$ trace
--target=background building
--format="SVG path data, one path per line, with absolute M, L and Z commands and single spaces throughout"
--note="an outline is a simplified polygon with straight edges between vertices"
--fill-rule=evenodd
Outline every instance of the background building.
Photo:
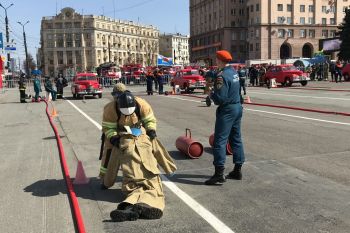
M 231 52 L 235 61 L 242 62 L 249 59 L 281 59 L 295 57 L 310 57 L 319 49 L 319 39 L 334 37 L 337 27 L 343 20 L 345 7 L 350 6 L 350 1 L 343 0 L 228 0 L 190 0 L 190 49 L 191 61 L 194 62 L 202 60 L 210 64 L 215 63 L 215 52 L 220 49 L 225 49 Z
M 62 72 L 66 75 L 70 75 L 77 71 L 92 71 L 100 64 L 106 62 L 114 62 L 120 66 L 129 63 L 139 63 L 143 65 L 156 65 L 157 57 L 159 49 L 159 31 L 156 27 L 143 25 L 129 21 L 116 20 L 104 16 L 84 15 L 78 14 L 73 8 L 63 8 L 58 16 L 48 17 L 43 17 L 41 24 L 41 65 L 45 74 L 57 74 L 57 72 Z
M 189 36 L 176 33 L 178 34 L 164 34 L 159 36 L 159 53 L 164 56 L 173 58 L 174 64 L 179 64 L 184 65 L 189 64 Z

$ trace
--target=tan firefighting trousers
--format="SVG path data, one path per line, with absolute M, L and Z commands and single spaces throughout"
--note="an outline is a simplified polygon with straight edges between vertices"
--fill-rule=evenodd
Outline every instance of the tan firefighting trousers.
M 100 178 L 103 178 L 107 171 L 108 164 L 112 153 L 113 146 L 107 138 L 106 138 L 104 143 L 103 152 L 101 160 L 101 163 L 99 175 Z
M 148 204 L 150 206 L 163 210 L 165 204 L 164 199 L 164 195 L 161 180 L 159 175 L 160 171 L 157 165 L 159 164 L 166 173 L 172 173 L 177 169 L 171 157 L 157 139 L 155 139 L 151 142 L 148 136 L 144 134 L 136 138 L 132 136 L 123 136 L 121 139 L 120 148 L 113 147 L 106 174 L 103 178 L 103 182 L 105 186 L 110 187 L 114 184 L 118 172 L 118 168 L 122 169 L 123 175 L 122 191 L 127 193 L 127 198 L 123 201 L 131 204 L 142 203 Z

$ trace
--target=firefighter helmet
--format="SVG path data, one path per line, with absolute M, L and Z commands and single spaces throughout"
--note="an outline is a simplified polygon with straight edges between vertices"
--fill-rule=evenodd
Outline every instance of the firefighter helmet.
M 119 96 L 118 101 L 118 107 L 121 113 L 125 115 L 130 115 L 134 113 L 135 111 L 136 106 L 136 102 L 134 97 L 130 92 L 126 91 Z

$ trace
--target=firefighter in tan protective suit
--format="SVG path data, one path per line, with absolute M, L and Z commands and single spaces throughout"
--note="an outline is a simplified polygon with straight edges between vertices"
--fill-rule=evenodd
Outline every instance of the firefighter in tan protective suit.
M 114 183 L 118 173 L 118 169 L 122 170 L 123 176 L 122 189 L 127 195 L 126 199 L 118 205 L 118 208 L 110 213 L 111 219 L 118 222 L 136 220 L 139 218 L 150 219 L 158 219 L 162 217 L 165 204 L 163 191 L 158 163 L 167 174 L 175 173 L 176 167 L 171 157 L 156 137 L 156 119 L 150 106 L 145 100 L 134 96 L 129 92 L 125 90 L 118 98 L 105 106 L 103 116 L 102 129 L 106 137 L 106 141 L 113 145 L 105 174 L 103 177 L 103 185 L 107 188 L 111 187 Z

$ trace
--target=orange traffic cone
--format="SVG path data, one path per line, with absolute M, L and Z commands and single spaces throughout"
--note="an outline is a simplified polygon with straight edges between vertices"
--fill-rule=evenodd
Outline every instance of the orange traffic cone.
M 78 185 L 82 184 L 86 184 L 89 183 L 89 178 L 86 177 L 84 169 L 81 161 L 79 160 L 78 159 L 77 171 L 76 169 L 76 174 L 73 184 L 78 184 Z
M 246 97 L 244 102 L 247 103 L 252 103 L 249 96 Z
M 58 115 L 54 107 L 52 109 L 51 117 L 55 117 L 58 116 Z

